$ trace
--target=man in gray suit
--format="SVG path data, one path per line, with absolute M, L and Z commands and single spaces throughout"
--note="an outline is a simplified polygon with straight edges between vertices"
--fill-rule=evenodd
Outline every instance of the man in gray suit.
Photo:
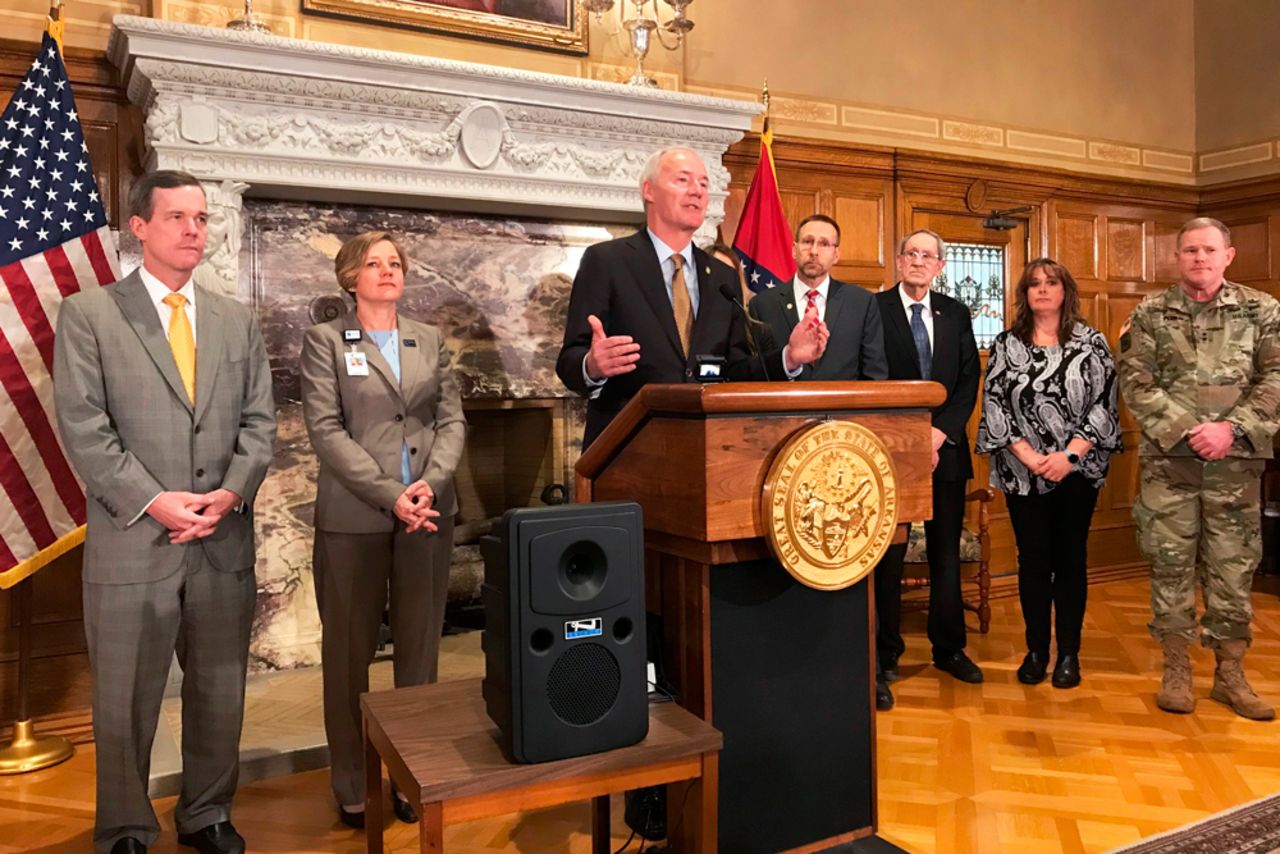
M 144 247 L 142 267 L 114 284 L 78 293 L 62 303 L 55 342 L 55 402 L 63 444 L 86 487 L 88 511 L 83 569 L 85 626 L 94 681 L 93 710 L 96 750 L 97 806 L 94 841 L 98 850 L 122 854 L 145 851 L 160 831 L 147 793 L 151 748 L 170 662 L 175 650 L 184 674 L 182 713 L 183 784 L 175 815 L 180 842 L 204 853 L 244 851 L 244 842 L 229 821 L 236 783 L 247 655 L 256 592 L 252 504 L 271 458 L 275 424 L 269 365 L 256 316 L 243 304 L 194 286 L 191 276 L 204 251 L 208 215 L 203 191 L 193 175 L 162 170 L 140 177 L 130 193 L 130 229 Z
M 794 250 L 797 272 L 792 283 L 764 291 L 750 300 L 749 311 L 752 317 L 767 324 L 774 341 L 787 341 L 795 326 L 809 314 L 824 323 L 829 331 L 825 352 L 815 363 L 804 365 L 794 379 L 827 381 L 887 379 L 888 369 L 883 343 L 883 328 L 874 296 L 862 287 L 834 280 L 828 275 L 839 259 L 840 229 L 835 220 L 821 213 L 805 217 L 796 229 Z

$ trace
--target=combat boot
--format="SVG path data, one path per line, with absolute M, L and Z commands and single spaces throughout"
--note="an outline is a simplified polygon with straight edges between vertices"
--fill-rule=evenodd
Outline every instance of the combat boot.
M 1210 698 L 1230 707 L 1239 715 L 1249 719 L 1263 721 L 1275 719 L 1275 709 L 1258 697 L 1248 683 L 1243 670 L 1242 661 L 1248 642 L 1241 639 L 1223 640 L 1215 651 L 1217 662 Z
M 1164 669 L 1161 689 L 1156 698 L 1157 707 L 1169 712 L 1188 713 L 1195 710 L 1195 698 L 1192 689 L 1192 674 L 1190 657 L 1188 651 L 1189 640 L 1183 636 L 1170 634 L 1161 639 L 1164 661 Z

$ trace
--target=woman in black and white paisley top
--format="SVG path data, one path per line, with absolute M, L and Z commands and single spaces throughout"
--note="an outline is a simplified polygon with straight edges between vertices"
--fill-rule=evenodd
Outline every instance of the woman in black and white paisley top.
M 1020 596 L 1028 652 L 1016 674 L 1023 684 L 1037 684 L 1046 678 L 1052 622 L 1057 638 L 1057 656 L 1051 683 L 1058 688 L 1072 688 L 1080 683 L 1080 640 L 1087 595 L 1086 559 L 1088 533 L 1099 490 L 1106 479 L 1110 455 L 1122 449 L 1117 408 L 1117 386 L 1113 359 L 1104 336 L 1083 321 L 1077 284 L 1066 267 L 1046 257 L 1029 262 L 1016 287 L 1013 327 L 999 334 L 990 348 L 976 452 L 991 455 L 990 484 L 1005 493 L 1018 551 Z

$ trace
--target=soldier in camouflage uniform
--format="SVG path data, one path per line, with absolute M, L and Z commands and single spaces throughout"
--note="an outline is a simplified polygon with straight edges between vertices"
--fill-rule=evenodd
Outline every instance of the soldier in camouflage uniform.
M 1280 303 L 1267 294 L 1225 280 L 1222 275 L 1234 256 L 1227 227 L 1211 218 L 1195 218 L 1180 229 L 1176 245 L 1181 284 L 1145 299 L 1132 313 L 1120 337 L 1117 366 L 1124 398 L 1140 427 L 1140 494 L 1133 510 L 1140 547 L 1151 563 L 1152 634 L 1162 643 L 1165 673 L 1156 704 L 1167 711 L 1188 713 L 1195 708 L 1188 645 L 1196 636 L 1195 583 L 1198 579 L 1203 593 L 1202 642 L 1215 651 L 1217 663 L 1211 697 L 1250 719 L 1272 720 L 1275 710 L 1254 693 L 1243 674 L 1242 659 L 1251 639 L 1251 582 L 1261 557 L 1260 478 L 1280 420 Z

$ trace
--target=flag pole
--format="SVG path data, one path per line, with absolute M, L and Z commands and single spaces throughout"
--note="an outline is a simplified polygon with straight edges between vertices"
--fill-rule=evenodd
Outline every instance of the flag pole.
M 28 714 L 28 693 L 30 658 L 31 602 L 32 579 L 26 578 L 13 590 L 19 625 L 19 645 L 17 690 L 18 698 L 17 718 L 13 725 L 13 736 L 9 744 L 0 750 L 0 775 L 10 775 L 31 772 L 61 763 L 73 755 L 74 747 L 65 739 L 59 736 L 35 737 L 33 723 Z
M 62 5 L 63 0 L 51 0 L 51 6 L 48 17 L 46 29 L 57 45 L 60 54 L 65 54 L 63 39 L 65 24 L 61 17 Z
M 770 114 L 770 96 L 767 78 L 763 78 L 761 99 L 764 109 L 764 113 L 761 137 L 763 142 L 767 144 L 771 143 Z
M 0 750 L 0 775 L 21 774 L 46 768 L 60 763 L 73 756 L 74 748 L 66 739 L 59 736 L 35 737 L 33 724 L 28 712 L 28 688 L 30 680 L 31 625 L 32 569 L 20 578 L 13 590 L 13 599 L 17 613 L 19 631 L 17 689 L 18 705 L 11 742 Z M 57 45 L 58 52 L 62 54 L 64 25 L 61 15 L 62 0 L 52 0 L 47 23 L 47 32 Z M 82 533 L 82 527 L 76 530 Z

